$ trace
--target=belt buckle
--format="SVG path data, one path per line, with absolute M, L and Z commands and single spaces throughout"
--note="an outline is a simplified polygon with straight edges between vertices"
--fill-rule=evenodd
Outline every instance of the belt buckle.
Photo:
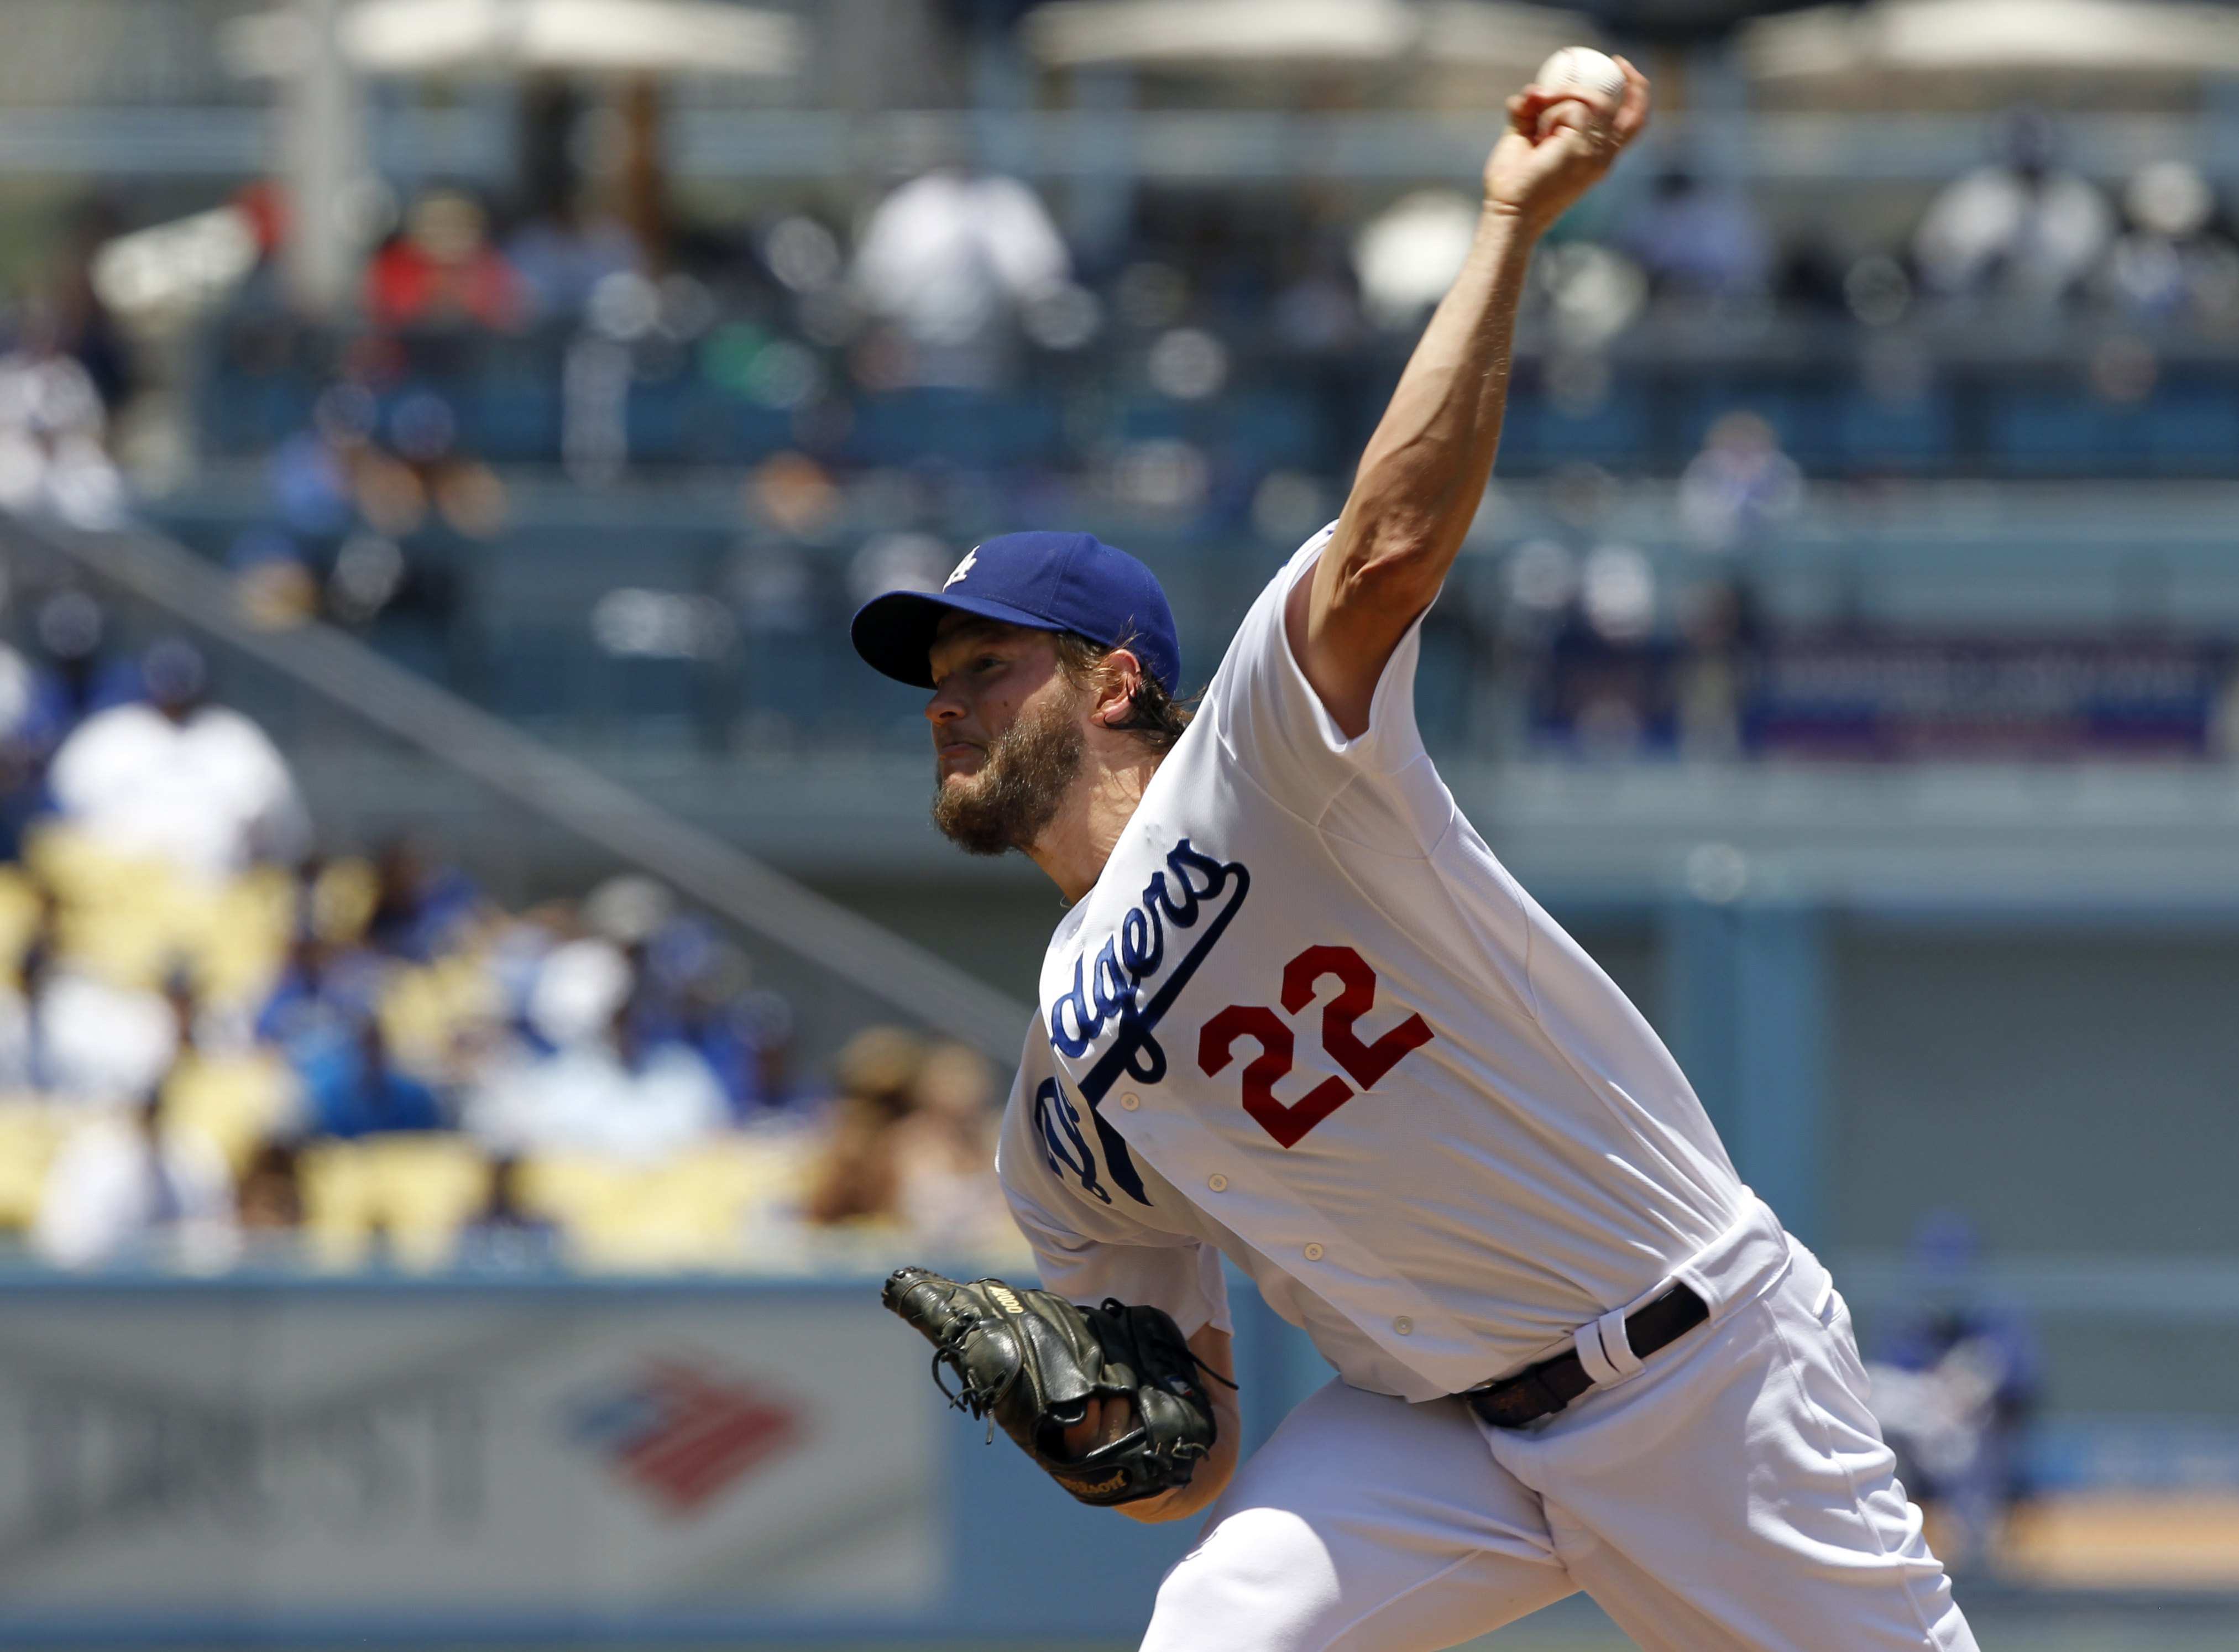
M 1548 1386 L 1542 1373 L 1549 1360 L 1526 1368 L 1513 1377 L 1469 1391 L 1462 1397 L 1478 1415 L 1494 1426 L 1514 1430 L 1565 1409 L 1568 1403 Z

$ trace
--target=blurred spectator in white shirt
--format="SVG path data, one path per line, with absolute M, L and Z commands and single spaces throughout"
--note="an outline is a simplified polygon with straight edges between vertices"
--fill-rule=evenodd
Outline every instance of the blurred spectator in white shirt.
M 2015 116 L 2004 129 L 2003 159 L 1957 179 L 1934 199 L 1915 232 L 1912 254 L 1924 284 L 1946 296 L 1969 296 L 1993 292 L 2040 309 L 2056 304 L 2101 262 L 2114 236 L 2114 215 L 2098 189 L 2083 178 L 2053 167 L 2054 134 L 2043 118 L 2026 114 Z
M 936 170 L 900 187 L 874 209 L 858 247 L 852 279 L 867 309 L 895 324 L 911 344 L 914 359 L 907 382 L 977 390 L 993 385 L 1000 365 L 1004 323 L 1020 304 L 1066 286 L 1071 262 L 1063 242 L 1034 191 L 1015 179 Z
M 645 1162 L 668 1158 L 706 1141 L 728 1128 L 730 1109 L 721 1083 L 704 1058 L 681 1040 L 643 1040 L 627 1002 L 615 1012 L 601 1037 L 575 1037 L 541 1058 L 522 1053 L 493 1061 L 467 1103 L 463 1121 L 468 1131 L 501 1157 L 575 1152 Z
M 628 1000 L 633 985 L 630 963 L 620 948 L 603 938 L 586 936 L 567 941 L 546 952 L 536 967 L 525 1006 L 526 1018 L 536 1035 L 559 1049 L 594 1042 L 604 1035 Z
M 131 1111 L 107 1113 L 89 1120 L 63 1140 L 48 1172 L 31 1237 L 34 1248 L 44 1259 L 61 1267 L 83 1269 L 145 1258 L 157 1238 L 169 1234 L 179 1244 L 178 1258 L 190 1266 L 218 1266 L 231 1259 L 236 1240 L 229 1178 L 220 1150 L 198 1132 L 165 1127 L 159 1105 L 151 1099 Z
M 176 1054 L 176 1025 L 169 1005 L 159 993 L 115 984 L 65 966 L 44 977 L 30 1005 L 33 1069 L 40 1092 L 60 1103 L 103 1106 L 159 1085 Z
M 111 984 L 58 958 L 53 906 L 49 904 L 24 952 L 18 985 L 0 991 L 0 1091 L 39 1096 L 57 1105 L 105 1108 L 150 1092 L 162 1082 L 178 1051 L 177 1019 L 169 1004 L 157 992 Z
M 2239 249 L 2210 228 L 2217 209 L 2213 187 L 2195 166 L 2174 159 L 2150 163 L 2134 174 L 2123 190 L 2123 205 L 2129 229 L 2113 248 L 2103 272 L 2106 289 L 2120 308 L 2130 316 L 2147 322 L 2183 319 L 2225 332 L 2239 316 Z
M 122 519 L 123 501 L 123 485 L 103 445 L 107 416 L 99 391 L 85 368 L 59 348 L 52 317 L 36 311 L 28 322 L 20 348 L 0 357 L 0 508 L 55 515 L 80 527 L 107 527 Z
M 200 654 L 184 641 L 167 640 L 150 647 L 143 666 L 150 703 L 116 707 L 88 718 L 58 751 L 50 773 L 50 790 L 63 817 L 118 855 L 165 860 L 188 873 L 223 879 L 257 859 L 293 860 L 309 847 L 309 819 L 287 764 L 267 735 L 244 715 L 203 701 L 208 672 Z

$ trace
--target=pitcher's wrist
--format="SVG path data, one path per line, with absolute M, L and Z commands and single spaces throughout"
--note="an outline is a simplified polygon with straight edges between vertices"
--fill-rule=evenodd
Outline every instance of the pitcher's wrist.
M 1560 213 L 1545 218 L 1511 203 L 1501 202 L 1488 195 L 1481 202 L 1478 234 L 1481 239 L 1489 238 L 1497 242 L 1494 250 L 1527 255 Z

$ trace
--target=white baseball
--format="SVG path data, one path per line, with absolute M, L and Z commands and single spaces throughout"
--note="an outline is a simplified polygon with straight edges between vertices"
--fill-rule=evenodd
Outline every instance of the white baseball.
M 1573 46 L 1557 50 L 1540 66 L 1532 83 L 1549 92 L 1570 86 L 1585 87 L 1614 98 L 1622 98 L 1628 84 L 1622 68 L 1610 56 L 1592 48 Z

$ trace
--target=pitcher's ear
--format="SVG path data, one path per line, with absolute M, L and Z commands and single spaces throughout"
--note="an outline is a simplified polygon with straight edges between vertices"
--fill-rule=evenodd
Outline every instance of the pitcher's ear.
M 1139 656 L 1125 647 L 1113 649 L 1105 655 L 1099 667 L 1097 721 L 1107 726 L 1132 717 L 1134 697 L 1146 675 Z

